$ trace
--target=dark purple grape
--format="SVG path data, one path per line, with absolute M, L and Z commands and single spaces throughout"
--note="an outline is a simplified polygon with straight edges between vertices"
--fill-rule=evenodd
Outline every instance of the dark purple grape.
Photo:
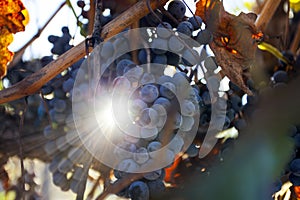
M 159 24 L 157 27 L 157 35 L 162 38 L 167 38 L 171 36 L 172 32 L 171 33 L 172 27 L 168 22 L 163 22 L 163 24 Z M 170 30 L 167 30 L 168 29 Z
M 83 0 L 79 0 L 78 2 L 77 0 L 77 6 L 81 8 L 84 8 L 85 6 L 85 2 Z
M 146 64 L 147 62 L 147 55 L 148 57 L 147 52 L 145 49 L 141 49 L 140 51 L 139 49 L 138 58 L 139 62 L 142 64 Z M 150 58 L 151 60 L 151 56 L 150 54 Z
M 154 63 L 163 64 L 161 65 L 166 65 L 167 63 L 167 56 L 165 54 L 161 54 L 159 55 L 155 55 L 152 61 Z
M 149 199 L 149 189 L 146 183 L 145 183 L 141 181 L 136 181 L 132 183 L 131 184 L 129 187 L 129 195 L 132 200 L 145 200 Z
M 120 60 L 117 64 L 116 70 L 117 72 L 117 76 L 122 76 L 124 73 L 126 67 L 131 67 L 129 68 L 136 66 L 136 64 L 132 61 L 128 59 L 122 59 L 124 60 Z
M 287 83 L 289 79 L 288 75 L 286 71 L 279 70 L 277 71 L 273 74 L 273 76 L 275 83 Z
M 202 45 L 206 45 L 212 42 L 213 40 L 213 36 L 211 32 L 207 29 L 200 31 L 197 36 L 196 39 L 196 41 Z
M 177 31 L 190 37 L 192 36 L 192 33 L 194 30 L 193 26 L 190 22 L 186 21 L 182 21 L 184 22 L 180 22 L 177 27 Z
M 167 52 L 168 46 L 168 41 L 164 39 L 159 38 L 155 38 L 155 40 L 154 38 L 151 44 L 151 50 L 156 54 L 165 54 Z
M 169 13 L 175 17 L 175 18 L 180 20 L 185 16 L 186 8 L 184 4 L 184 3 L 179 0 L 175 0 L 171 2 L 170 2 L 167 9 Z
M 200 16 L 195 16 L 194 18 L 194 16 L 188 19 L 190 20 L 188 20 L 193 26 L 194 30 L 196 30 L 200 29 L 202 24 L 202 20 Z
M 291 173 L 289 177 L 290 182 L 295 186 L 300 186 L 300 176 L 295 175 L 297 174 Z
M 158 179 L 153 181 L 148 181 L 147 183 L 149 190 L 151 200 L 152 198 L 155 199 L 161 199 L 159 198 L 165 190 L 166 189 L 165 185 L 162 180 Z

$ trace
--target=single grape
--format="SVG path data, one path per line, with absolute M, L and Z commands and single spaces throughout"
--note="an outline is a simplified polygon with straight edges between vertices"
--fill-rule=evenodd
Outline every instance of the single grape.
M 238 119 L 234 121 L 234 125 L 236 129 L 240 131 L 245 129 L 247 126 L 247 121 L 246 123 L 245 119 Z
M 58 122 L 56 123 L 63 124 L 65 122 L 66 114 L 67 113 L 63 113 L 55 112 L 54 115 L 53 121 Z
M 182 116 L 182 121 L 180 126 L 180 130 L 185 131 L 190 131 L 192 128 L 194 124 L 194 118 L 190 116 Z
M 141 138 L 142 138 L 148 141 L 154 140 L 157 136 L 158 135 L 158 131 L 157 127 L 150 128 L 146 127 L 142 127 L 141 130 Z
M 199 53 L 194 49 L 192 49 L 192 51 L 188 49 L 185 49 L 183 52 L 182 59 L 183 63 L 188 66 L 193 66 L 197 64 L 198 62 L 199 57 Z
M 172 82 L 173 81 L 172 77 L 165 75 L 163 75 L 159 77 L 157 81 L 157 84 L 161 85 L 165 82 Z
M 225 122 L 224 120 L 223 130 L 225 130 L 229 128 L 232 120 L 230 120 L 228 116 L 225 116 Z
M 137 148 L 136 145 L 128 142 L 123 142 L 119 144 L 115 147 L 114 152 L 114 153 L 118 158 L 125 159 L 130 158 L 132 157 L 132 153 L 135 152 Z
M 52 155 L 58 151 L 55 140 L 54 141 L 52 140 L 50 141 L 49 141 L 45 144 L 44 149 L 47 154 L 48 155 Z
M 63 91 L 66 92 L 70 92 L 72 89 L 75 81 L 71 76 L 70 78 L 66 80 L 63 84 Z
M 156 99 L 153 104 L 155 105 L 156 104 L 162 105 L 167 111 L 170 107 L 171 105 L 171 103 L 168 99 L 163 97 L 160 97 Z
M 106 41 L 108 42 L 104 42 L 102 47 L 100 51 L 101 58 L 102 56 L 105 59 L 107 59 L 113 56 L 114 52 L 114 47 L 112 42 Z
M 49 164 L 49 168 L 50 172 L 55 173 L 53 172 L 57 171 L 58 167 L 59 164 L 62 159 L 63 158 L 61 154 L 56 154 L 58 155 L 55 155 L 51 161 L 50 166 Z
M 119 76 L 114 79 L 112 84 L 115 90 L 120 91 L 126 91 L 130 89 L 131 88 L 131 84 L 128 78 L 124 76 Z
M 73 163 L 70 159 L 66 158 L 65 158 L 61 160 L 58 166 L 58 171 L 64 174 L 65 174 L 71 171 L 73 167 L 74 164 Z
M 231 96 L 230 99 L 231 104 L 233 109 L 237 112 L 241 111 L 242 107 L 243 107 L 242 103 L 242 99 L 237 95 L 235 95 L 235 94 Z
M 165 191 L 166 187 L 162 180 L 159 179 L 152 181 L 147 181 L 147 183 L 149 190 L 150 195 L 150 199 L 154 198 L 155 199 L 160 199 L 160 194 L 161 196 L 164 191 Z
M 171 36 L 172 34 L 172 26 L 167 22 L 163 22 L 163 24 L 159 24 L 157 27 L 157 35 L 162 38 L 167 38 Z
M 118 165 L 118 170 L 125 172 L 134 173 L 138 171 L 140 167 L 133 159 L 125 159 L 121 161 Z
M 214 92 L 218 92 L 219 90 L 220 85 L 220 81 L 218 77 L 216 76 L 218 75 L 211 75 L 213 76 L 209 76 L 206 81 L 207 81 L 207 86 L 210 91 Z
M 43 86 L 41 91 L 43 95 L 47 95 L 53 92 L 54 88 L 50 85 L 46 84 L 48 85 L 45 85 Z
M 294 159 L 290 164 L 290 171 L 294 173 L 300 173 L 300 159 Z
M 66 93 L 61 89 L 63 88 L 56 88 L 54 91 L 54 95 L 56 98 L 65 99 L 66 97 Z
M 186 151 L 186 152 L 189 156 L 190 157 L 196 157 L 198 155 L 199 151 L 199 149 L 193 144 L 191 144 Z
M 116 69 L 117 75 L 118 76 L 122 76 L 124 73 L 124 69 L 129 66 L 135 66 L 136 64 L 132 61 L 128 59 L 123 59 L 121 60 L 117 63 Z
M 58 171 L 57 171 L 53 173 L 53 183 L 57 186 L 63 188 L 66 186 L 64 185 L 68 185 L 68 180 L 66 176 L 67 175 Z
M 129 112 L 131 115 L 131 116 L 135 118 L 139 116 L 142 110 L 143 110 L 148 107 L 147 106 L 147 105 L 143 100 L 139 99 L 135 99 L 131 101 L 129 101 Z
M 146 84 L 148 85 L 144 85 L 141 89 L 139 95 L 140 93 L 140 97 L 144 102 L 148 103 L 151 103 L 155 101 L 158 98 L 159 94 L 158 89 L 155 85 L 151 84 Z
M 155 76 L 151 73 L 146 73 L 148 72 L 144 73 L 140 81 L 140 84 L 143 85 L 149 84 L 151 83 L 155 83 Z
M 129 81 L 133 83 L 139 81 L 141 77 L 143 74 L 143 68 L 139 67 L 134 67 L 130 69 L 126 72 L 125 73 L 126 68 L 124 71 L 124 75 Z
M 77 193 L 79 190 L 80 181 L 75 179 L 71 179 L 70 183 L 70 187 L 71 191 L 74 191 L 72 192 Z
M 184 141 L 182 137 L 178 135 L 177 135 L 173 137 L 169 144 L 168 148 L 176 154 L 180 152 L 181 151 L 184 144 Z
M 162 148 L 162 143 L 158 141 L 153 141 L 149 143 L 147 147 L 147 149 L 151 158 L 159 158 L 156 156 L 160 156 L 159 155 L 156 151 L 157 151 Z
M 184 49 L 184 45 L 182 41 L 179 40 L 178 36 L 171 36 L 168 41 L 168 46 L 171 52 L 179 53 L 180 52 Z
M 202 45 L 206 45 L 212 42 L 213 40 L 213 36 L 211 32 L 207 29 L 203 30 L 202 30 L 197 34 L 196 41 Z
M 188 79 L 189 81 L 189 79 L 187 75 L 183 72 L 176 72 L 173 77 L 173 83 L 175 84 L 177 92 L 177 94 L 180 94 L 181 96 L 187 94 L 188 92 L 187 88 L 191 87 L 190 86 Z
M 138 55 L 138 59 L 141 65 L 142 64 L 146 64 L 147 62 L 147 55 L 148 57 L 147 52 L 145 49 L 141 49 L 141 51 L 140 49 Z M 150 54 L 150 58 L 151 60 L 151 56 Z
M 66 126 L 70 129 L 75 129 L 76 128 L 75 123 L 73 117 L 73 116 L 74 115 L 70 114 L 66 117 L 65 122 Z
M 142 164 L 148 161 L 149 159 L 149 155 L 147 149 L 143 147 L 141 147 L 137 149 L 135 153 L 134 151 L 133 157 L 134 161 L 138 163 L 138 164 Z
M 68 153 L 68 157 L 74 164 L 79 163 L 82 159 L 83 154 L 84 156 L 84 150 L 81 148 L 77 147 L 73 147 Z
M 148 200 L 149 198 L 149 190 L 147 184 L 141 181 L 136 181 L 130 184 L 128 191 L 129 189 L 129 197 L 133 200 Z
M 211 100 L 210 95 L 208 91 L 204 91 L 206 92 L 203 92 L 202 96 L 201 96 L 203 101 L 205 105 L 210 105 L 211 104 Z
M 167 116 L 167 112 L 165 108 L 165 107 L 160 104 L 153 104 L 151 108 L 155 110 L 159 116 Z
M 164 82 L 161 86 L 160 84 L 159 92 L 160 90 L 160 94 L 163 98 L 164 97 L 168 99 L 171 99 L 175 97 L 176 87 L 172 82 Z
M 140 114 L 139 122 L 141 125 L 141 126 L 149 128 L 155 128 L 157 123 L 158 123 L 158 115 L 157 111 L 151 108 L 146 108 L 142 110 Z
M 72 176 L 72 179 L 78 180 L 78 181 L 82 180 L 83 176 L 84 176 L 83 172 L 83 168 L 79 166 L 75 166 L 75 168 L 74 172 Z
M 77 2 L 77 6 L 81 8 L 84 8 L 85 4 L 86 3 L 82 0 L 78 0 Z
M 164 54 L 157 54 L 159 55 L 155 55 L 152 61 L 154 63 L 163 64 L 161 65 L 166 65 L 167 63 L 167 56 Z
M 277 83 L 287 83 L 289 79 L 288 75 L 286 71 L 279 70 L 277 71 L 273 74 L 273 78 L 276 84 Z
M 129 50 L 127 49 L 130 49 L 129 43 L 128 43 L 127 39 L 123 37 L 121 37 L 117 38 L 113 43 L 115 53 L 116 52 L 121 55 L 126 52 Z
M 300 186 L 300 176 L 297 175 L 293 173 L 291 173 L 289 177 L 290 182 L 295 186 Z
M 192 32 L 194 31 L 194 27 L 193 26 L 190 22 L 186 21 L 183 21 L 179 23 L 177 27 L 177 31 L 190 37 L 192 36 Z
M 158 38 L 154 38 L 151 44 L 151 50 L 156 54 L 165 54 L 167 52 L 168 46 L 168 41 L 164 39 Z
M 139 142 L 139 138 L 131 136 L 132 135 L 123 134 L 124 139 L 125 141 L 130 143 L 135 144 Z
M 192 16 L 194 17 L 190 17 L 188 20 L 193 26 L 194 30 L 197 30 L 201 28 L 202 22 L 202 18 L 199 16 Z
M 58 135 L 54 133 L 57 133 L 53 130 L 51 125 L 48 125 L 44 127 L 43 133 L 45 138 L 50 139 L 56 139 L 54 138 Z
M 180 113 L 178 112 L 176 112 L 173 117 L 173 127 L 174 129 L 178 129 L 181 125 L 182 121 L 182 117 Z
M 170 2 L 167 9 L 169 13 L 175 17 L 175 18 L 180 20 L 185 16 L 186 8 L 184 4 L 184 3 L 179 0 L 175 0 L 171 2 Z
M 61 99 L 56 99 L 55 102 L 54 106 L 54 110 L 57 112 L 61 112 L 65 111 L 65 110 L 67 106 L 66 101 Z
M 65 135 L 65 139 L 67 143 L 66 145 L 77 146 L 81 144 L 80 138 L 79 137 L 76 131 L 70 131 Z

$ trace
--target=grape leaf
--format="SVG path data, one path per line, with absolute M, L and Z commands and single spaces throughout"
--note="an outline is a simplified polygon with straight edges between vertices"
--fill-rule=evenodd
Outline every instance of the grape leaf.
M 0 78 L 1 78 L 6 75 L 7 67 L 7 63 L 11 61 L 13 57 L 13 53 L 8 50 L 8 45 L 10 45 L 13 40 L 13 36 L 12 34 L 25 30 L 25 26 L 28 22 L 29 16 L 28 18 L 28 13 L 24 6 L 20 0 L 0 0 L 0 56 Z
M 221 66 L 225 74 L 233 82 L 248 94 L 253 94 L 246 85 L 243 76 L 245 76 L 244 70 L 247 70 L 252 64 L 254 60 L 257 47 L 257 43 L 256 40 L 259 40 L 262 34 L 256 27 L 254 24 L 257 16 L 253 13 L 246 14 L 242 12 L 237 16 L 231 14 L 225 11 L 222 2 L 218 0 L 199 0 L 196 5 L 196 15 L 199 15 L 207 25 L 207 29 L 213 33 L 214 39 L 210 44 L 210 46 L 215 55 L 217 63 Z

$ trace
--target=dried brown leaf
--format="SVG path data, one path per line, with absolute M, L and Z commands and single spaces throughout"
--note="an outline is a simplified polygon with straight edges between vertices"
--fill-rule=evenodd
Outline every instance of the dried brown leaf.
M 222 68 L 225 74 L 233 82 L 248 94 L 253 94 L 248 87 L 247 87 L 243 78 L 244 74 L 243 72 L 250 67 L 254 60 L 257 47 L 257 39 L 260 39 L 261 34 L 257 29 L 254 24 L 256 17 L 257 16 L 253 13 L 246 14 L 242 12 L 237 16 L 231 14 L 225 11 L 221 1 L 215 0 L 201 0 L 195 5 L 197 6 L 196 15 L 200 16 L 206 24 L 208 29 L 213 33 L 214 39 L 210 46 L 216 57 L 217 62 Z

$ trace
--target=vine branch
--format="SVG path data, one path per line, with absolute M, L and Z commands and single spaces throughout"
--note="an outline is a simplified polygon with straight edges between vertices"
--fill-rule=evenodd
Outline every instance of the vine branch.
M 25 78 L 21 81 L 17 83 L 9 88 L 0 91 L 0 104 L 12 101 L 35 93 L 46 83 L 55 77 L 55 76 L 63 71 L 83 57 L 85 56 L 85 43 L 84 41 L 79 44 L 71 49 L 60 56 L 55 60 L 44 67 L 35 73 Z M 138 2 L 106 25 L 103 28 L 101 32 L 101 37 L 105 40 L 117 34 L 122 31 L 129 26 L 136 20 L 140 19 L 149 13 L 147 6 L 146 0 L 143 0 Z M 155 9 L 169 1 L 167 0 L 154 0 L 149 3 L 153 9 Z

